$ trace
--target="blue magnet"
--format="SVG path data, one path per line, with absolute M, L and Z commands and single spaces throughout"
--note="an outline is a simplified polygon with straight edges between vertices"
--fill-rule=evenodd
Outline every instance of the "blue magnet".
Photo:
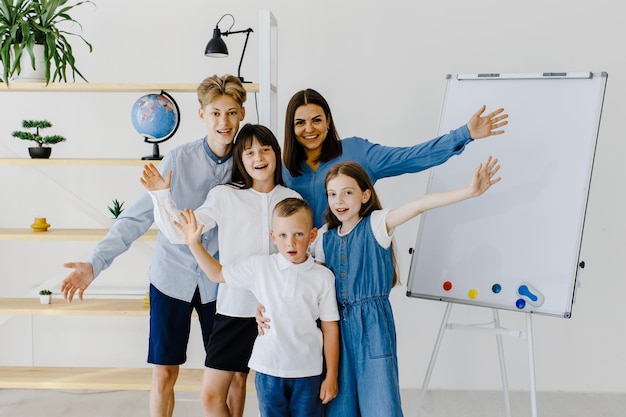
M 522 309 L 525 307 L 526 303 L 523 299 L 518 299 L 516 302 L 516 307 L 521 310 Z
M 532 305 L 537 307 L 542 305 L 544 302 L 544 297 L 542 293 L 528 283 L 524 283 L 520 285 L 517 291 L 518 295 L 524 299 L 527 302 Z
M 498 294 L 496 293 L 500 293 L 502 288 L 500 284 L 494 284 L 492 287 L 492 292 Z

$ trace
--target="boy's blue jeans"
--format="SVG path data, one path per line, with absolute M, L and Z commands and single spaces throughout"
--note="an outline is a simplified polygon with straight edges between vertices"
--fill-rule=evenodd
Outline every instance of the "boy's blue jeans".
M 322 417 L 322 404 L 319 397 L 322 379 L 321 375 L 317 376 L 300 378 L 285 378 L 275 377 L 257 372 L 255 378 L 255 383 L 260 413 L 261 417 Z

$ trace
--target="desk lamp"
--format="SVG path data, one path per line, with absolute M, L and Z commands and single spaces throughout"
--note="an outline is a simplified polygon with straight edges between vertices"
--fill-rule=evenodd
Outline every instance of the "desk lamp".
M 246 37 L 239 63 L 237 75 L 240 80 L 245 83 L 251 81 L 245 81 L 241 74 L 241 67 L 247 44 L 249 36 L 253 29 L 249 28 L 242 30 L 231 31 L 232 27 L 234 26 L 235 20 L 231 14 L 224 14 L 218 21 L 213 31 L 212 37 L 207 44 L 205 50 L 205 56 L 210 57 L 226 57 L 229 55 L 227 47 L 221 36 L 227 36 L 233 34 L 246 33 Z M 219 28 L 219 24 L 225 16 L 230 16 L 233 22 L 228 30 L 222 33 Z

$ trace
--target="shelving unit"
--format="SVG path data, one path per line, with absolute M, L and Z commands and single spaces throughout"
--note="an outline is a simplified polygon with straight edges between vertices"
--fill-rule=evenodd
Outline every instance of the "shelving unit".
M 36 240 L 59 241 L 100 241 L 106 234 L 109 229 L 75 229 L 71 228 L 59 229 L 51 228 L 44 232 L 35 232 L 31 229 L 27 228 L 0 228 L 0 240 Z M 45 167 L 56 166 L 80 167 L 87 166 L 101 166 L 106 167 L 129 166 L 143 166 L 147 161 L 136 159 L 41 159 L 19 158 L 0 158 L 0 166 L 41 166 Z M 141 241 L 155 241 L 157 236 L 157 230 L 150 230 L 138 240 Z M 149 161 L 158 165 L 159 161 Z
M 0 388 L 70 389 L 102 389 L 149 390 L 151 381 L 151 368 L 116 368 L 94 367 L 57 367 L 8 366 L 0 368 Z M 104 316 L 143 317 L 149 315 L 149 308 L 141 299 L 86 299 L 69 303 L 62 300 L 55 300 L 52 304 L 42 305 L 37 298 L 0 298 L 0 315 L 61 316 Z M 181 369 L 177 389 L 188 391 L 200 390 L 202 369 Z
M 74 367 L 0 366 L 0 388 L 150 390 L 152 368 Z M 149 311 L 141 299 L 87 299 L 70 303 L 57 301 L 49 305 L 40 305 L 37 298 L 0 298 L 0 316 L 99 316 L 124 317 L 148 317 Z M 277 93 L 276 76 L 276 20 L 270 11 L 262 11 L 260 15 L 259 35 L 261 39 L 260 68 L 260 83 L 244 83 L 248 93 L 259 93 L 259 101 L 262 105 L 258 123 L 271 127 L 276 134 L 276 97 Z M 8 85 L 0 83 L 0 94 L 61 93 L 126 93 L 164 91 L 175 93 L 195 93 L 198 83 L 49 83 L 15 83 Z M 56 229 L 52 227 L 46 232 L 35 233 L 31 228 L 0 228 L 0 240 L 79 241 L 100 241 L 109 229 Z M 0 166 L 22 166 L 35 169 L 50 167 L 104 167 L 141 166 L 149 161 L 137 159 L 57 159 L 0 158 Z M 203 369 L 181 368 L 175 390 L 199 391 L 202 379 Z M 139 240 L 144 241 L 155 241 L 158 231 L 151 229 Z M 248 389 L 253 390 L 254 377 L 248 377 Z
M 87 93 L 118 92 L 141 92 L 159 90 L 165 90 L 171 92 L 195 92 L 197 88 L 197 83 L 51 83 L 47 85 L 43 83 L 14 83 L 7 85 L 0 82 L 0 93 L 27 93 L 31 92 L 60 93 L 68 92 L 72 93 L 83 92 Z M 105 235 L 108 229 L 50 229 L 46 232 L 36 233 L 27 228 L 18 229 L 8 228 L 0 228 L 0 240 L 62 240 L 100 241 Z M 61 166 L 76 167 L 96 166 L 105 167 L 128 166 L 142 166 L 148 162 L 158 164 L 159 161 L 147 161 L 138 159 L 56 159 L 0 158 L 0 166 L 20 166 L 43 167 Z M 149 230 L 139 241 L 156 241 L 157 230 Z M 260 83 L 244 83 L 247 92 L 256 93 L 260 90 Z
M 78 367 L 0 366 L 0 388 L 69 389 L 144 390 L 150 390 L 152 368 L 104 367 Z M 0 298 L 0 315 L 13 316 L 76 316 L 149 317 L 149 309 L 141 299 L 133 298 L 106 299 L 98 298 L 71 302 L 57 301 L 49 305 L 40 304 L 38 298 Z M 56 228 L 52 227 L 45 232 L 34 232 L 29 226 L 20 228 L 0 228 L 0 240 L 25 241 L 85 241 L 96 242 L 102 240 L 109 230 L 108 228 Z M 0 158 L 0 167 L 24 167 L 30 169 L 38 169 L 52 167 L 68 167 L 68 169 L 88 167 L 104 167 L 114 169 L 118 167 L 139 167 L 148 162 L 140 159 L 60 159 Z M 110 91 L 111 85 L 100 84 L 95 86 L 82 84 L 70 85 L 50 85 L 44 89 L 38 84 L 11 85 L 8 90 L 5 85 L 0 84 L 0 93 L 44 91 L 49 92 L 93 92 Z M 199 391 L 202 379 L 203 369 L 181 368 L 176 389 L 182 391 Z M 147 84 L 115 84 L 112 91 L 138 91 L 153 90 L 154 86 Z M 158 230 L 150 229 L 138 241 L 145 242 L 156 241 Z M 166 85 L 177 91 L 192 91 L 190 85 Z M 160 161 L 148 161 L 157 164 Z
M 0 368 L 0 388 L 70 389 L 143 390 L 150 390 L 152 368 L 69 367 L 53 367 L 9 366 Z M 52 304 L 42 305 L 36 298 L 0 298 L 0 315 L 85 316 L 148 317 L 150 308 L 140 299 L 86 299 L 69 303 L 62 300 L 55 300 Z M 198 391 L 201 385 L 203 369 L 181 368 L 176 390 L 187 391 Z
M 22 366 L 0 366 L 0 388 L 29 389 L 71 389 L 116 390 L 150 390 L 152 368 L 88 367 L 44 367 Z M 52 304 L 42 305 L 37 298 L 0 298 L 0 315 L 57 316 L 100 316 L 123 317 L 148 317 L 150 308 L 140 299 L 86 299 L 69 303 L 62 300 L 55 299 Z M 176 385 L 177 391 L 200 391 L 203 369 L 191 368 L 181 368 Z M 254 391 L 254 378 L 251 374 L 248 379 L 247 388 L 249 392 Z

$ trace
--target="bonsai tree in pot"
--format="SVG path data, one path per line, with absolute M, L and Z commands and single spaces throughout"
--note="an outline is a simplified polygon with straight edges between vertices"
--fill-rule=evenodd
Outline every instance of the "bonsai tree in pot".
M 61 135 L 41 136 L 40 129 L 52 127 L 52 124 L 46 120 L 24 120 L 22 123 L 22 127 L 26 129 L 35 129 L 35 132 L 25 131 L 16 131 L 12 132 L 12 136 L 23 140 L 28 140 L 36 142 L 39 146 L 35 147 L 29 147 L 29 153 L 32 158 L 49 158 L 51 153 L 51 148 L 43 145 L 50 145 L 62 142 L 67 139 Z
M 70 70 L 73 82 L 76 75 L 87 81 L 80 71 L 76 68 L 72 46 L 69 41 L 68 37 L 72 36 L 80 38 L 92 53 L 92 45 L 79 33 L 66 30 L 68 24 L 77 25 L 82 31 L 82 26 L 68 14 L 73 9 L 86 3 L 95 4 L 89 0 L 68 4 L 68 0 L 0 0 L 0 60 L 3 65 L 2 81 L 8 83 L 12 76 L 19 75 L 22 71 L 21 57 L 26 53 L 30 59 L 30 66 L 35 70 L 37 65 L 35 50 L 41 49 L 43 56 L 38 65 L 43 65 L 44 75 L 43 80 L 46 84 L 58 80 L 67 82 L 67 71 Z

